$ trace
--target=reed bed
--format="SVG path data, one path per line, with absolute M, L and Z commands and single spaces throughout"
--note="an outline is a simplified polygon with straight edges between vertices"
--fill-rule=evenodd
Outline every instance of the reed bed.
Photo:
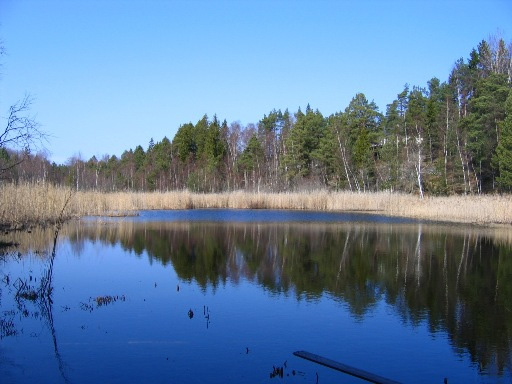
M 57 221 L 70 194 L 71 198 L 63 213 L 63 218 L 97 215 L 122 215 L 141 210 L 172 209 L 222 208 L 239 209 L 283 209 L 329 211 L 351 211 L 370 212 L 384 215 L 440 221 L 483 224 L 512 224 L 512 195 L 482 195 L 438 197 L 427 197 L 422 200 L 413 195 L 385 192 L 370 193 L 332 192 L 321 190 L 309 192 L 269 193 L 255 193 L 240 191 L 222 193 L 200 194 L 187 191 L 153 192 L 127 192 L 105 193 L 90 191 L 73 192 L 69 189 L 47 185 L 26 184 L 22 185 L 4 184 L 0 186 L 0 224 L 14 226 L 28 225 L 40 223 L 53 223 Z
M 70 195 L 70 191 L 64 188 L 55 187 L 50 185 L 34 185 L 28 184 L 24 185 L 4 184 L 0 186 L 0 225 L 15 227 L 13 228 L 21 227 L 27 224 L 37 224 L 54 223 L 58 221 Z M 68 218 L 70 214 L 68 211 L 63 218 Z

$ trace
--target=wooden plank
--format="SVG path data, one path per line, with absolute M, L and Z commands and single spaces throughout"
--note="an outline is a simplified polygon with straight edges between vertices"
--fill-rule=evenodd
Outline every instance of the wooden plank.
M 400 384 L 399 382 L 385 378 L 363 370 L 346 365 L 306 351 L 297 351 L 293 353 L 294 355 L 342 372 L 359 378 L 375 384 Z

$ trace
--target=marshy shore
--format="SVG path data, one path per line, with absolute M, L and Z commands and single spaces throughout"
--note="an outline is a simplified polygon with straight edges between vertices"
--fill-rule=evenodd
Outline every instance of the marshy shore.
M 206 208 L 255 209 L 282 209 L 328 211 L 350 211 L 374 213 L 382 215 L 458 223 L 468 223 L 484 225 L 512 225 L 512 195 L 478 195 L 418 198 L 419 196 L 388 192 L 364 193 L 323 191 L 279 193 L 255 193 L 240 191 L 220 193 L 203 194 L 186 191 L 152 192 L 120 192 L 106 193 L 90 191 L 74 191 L 67 188 L 48 185 L 25 184 L 21 185 L 3 184 L 0 188 L 0 227 L 8 229 L 19 229 L 27 226 L 53 224 L 61 218 L 66 219 L 77 217 L 96 215 L 109 215 L 114 216 L 129 215 L 141 210 L 197 209 Z

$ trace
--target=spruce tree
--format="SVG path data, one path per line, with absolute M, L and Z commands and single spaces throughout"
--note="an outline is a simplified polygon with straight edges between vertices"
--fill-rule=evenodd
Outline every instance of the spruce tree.
M 491 162 L 492 157 L 496 150 L 499 139 L 499 132 L 498 128 L 499 122 L 504 120 L 505 112 L 504 105 L 510 90 L 507 80 L 505 75 L 492 74 L 478 81 L 474 95 L 470 101 L 471 112 L 463 123 L 467 129 L 468 139 L 468 147 L 470 151 L 473 167 L 476 171 L 479 184 L 478 188 L 480 192 L 491 189 L 493 184 L 493 176 L 497 173 Z
M 512 190 L 512 92 L 506 100 L 505 109 L 506 117 L 501 126 L 501 131 L 500 140 L 496 152 L 496 159 L 498 164 L 499 174 L 497 181 L 501 190 L 511 192 Z

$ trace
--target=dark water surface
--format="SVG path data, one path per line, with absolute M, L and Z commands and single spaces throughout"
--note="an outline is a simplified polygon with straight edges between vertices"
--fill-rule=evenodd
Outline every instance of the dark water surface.
M 512 383 L 512 234 L 510 229 L 489 229 L 458 225 L 432 224 L 360 214 L 338 214 L 292 211 L 189 210 L 142 212 L 137 218 L 89 219 L 67 224 L 60 233 L 54 250 L 53 231 L 41 229 L 0 238 L 4 243 L 19 242 L 18 248 L 2 247 L 0 255 L 0 383 L 139 383 L 358 383 L 362 381 L 294 356 L 293 351 L 304 350 L 398 381 L 408 383 L 442 383 L 446 376 L 450 383 Z M 283 367 L 283 377 L 273 374 Z

